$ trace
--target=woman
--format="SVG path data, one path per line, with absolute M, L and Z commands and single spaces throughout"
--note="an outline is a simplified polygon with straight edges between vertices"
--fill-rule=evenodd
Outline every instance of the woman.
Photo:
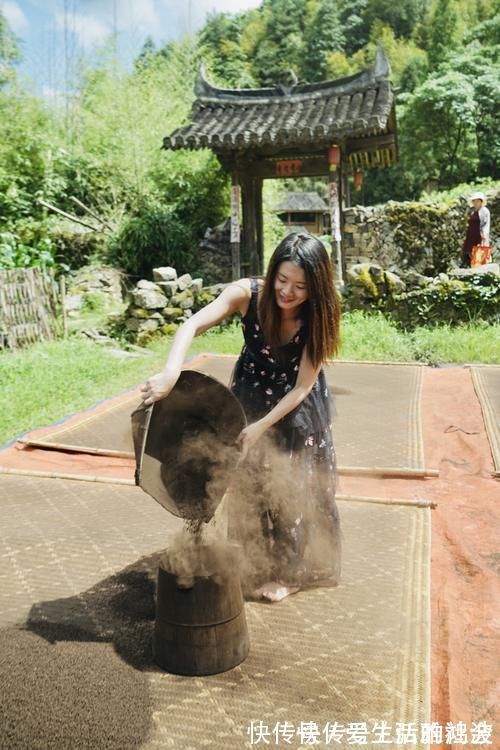
M 490 219 L 490 213 L 486 205 L 486 197 L 484 193 L 480 192 L 476 192 L 471 195 L 470 199 L 473 209 L 469 217 L 466 237 L 462 249 L 462 265 L 470 268 L 472 248 L 477 245 L 489 245 Z
M 340 525 L 335 499 L 335 458 L 331 436 L 329 394 L 322 365 L 338 348 L 340 308 L 328 255 L 322 242 L 307 233 L 292 233 L 281 242 L 271 258 L 265 280 L 243 279 L 226 287 L 219 297 L 184 323 L 177 333 L 165 369 L 147 381 L 142 390 L 144 403 L 149 405 L 166 396 L 174 386 L 193 338 L 235 313 L 241 313 L 245 343 L 233 373 L 231 387 L 244 408 L 249 424 L 240 434 L 243 462 L 230 502 L 230 534 L 242 540 L 247 564 L 243 585 L 254 597 L 277 601 L 312 583 L 337 583 L 340 572 Z

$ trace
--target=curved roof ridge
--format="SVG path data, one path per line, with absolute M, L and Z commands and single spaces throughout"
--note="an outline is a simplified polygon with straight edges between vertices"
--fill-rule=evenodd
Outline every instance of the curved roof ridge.
M 299 83 L 291 86 L 279 85 L 271 87 L 256 89 L 229 89 L 219 88 L 210 83 L 207 79 L 205 65 L 201 62 L 196 78 L 195 87 L 195 95 L 199 101 L 215 101 L 236 102 L 243 103 L 246 99 L 250 102 L 263 101 L 285 97 L 296 99 L 306 99 L 328 94 L 350 94 L 375 84 L 382 79 L 389 80 L 390 72 L 390 65 L 384 49 L 378 44 L 376 59 L 370 67 L 352 75 L 338 79 L 313 83 Z

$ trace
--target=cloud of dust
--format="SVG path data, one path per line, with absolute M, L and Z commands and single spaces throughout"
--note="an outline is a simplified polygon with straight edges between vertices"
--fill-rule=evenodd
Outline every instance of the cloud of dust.
M 285 453 L 267 436 L 263 436 L 238 471 L 228 494 L 229 536 L 242 545 L 242 579 L 244 590 L 248 591 L 270 581 L 310 585 L 316 582 L 337 584 L 340 574 L 340 556 L 341 536 L 337 509 L 334 500 L 334 479 L 326 465 L 307 466 L 304 453 Z
M 225 575 L 239 573 L 244 593 L 249 594 L 264 583 L 271 581 L 302 585 L 337 583 L 340 575 L 340 526 L 334 498 L 334 479 L 326 465 L 317 464 L 312 466 L 305 460 L 306 452 L 285 453 L 276 444 L 271 436 L 264 436 L 240 465 L 236 468 L 235 448 L 222 445 L 213 434 L 196 433 L 184 439 L 176 455 L 176 485 L 183 503 L 181 515 L 190 520 L 163 555 L 162 564 L 169 571 L 177 575 L 179 585 L 189 587 L 194 576 L 210 576 L 222 581 Z M 211 519 L 229 484 L 222 511 L 227 518 L 227 533 L 213 524 L 202 523 Z
M 212 532 L 209 539 L 203 532 L 202 522 L 187 523 L 183 530 L 176 535 L 169 546 L 163 553 L 160 559 L 160 565 L 167 571 L 176 575 L 178 586 L 188 588 L 194 585 L 194 577 L 212 577 L 217 584 L 222 585 L 225 579 L 237 575 L 241 564 L 239 550 L 236 546 L 229 543 L 222 535 Z
M 178 506 L 180 515 L 190 519 L 201 519 L 207 522 L 211 519 L 223 497 L 238 459 L 239 451 L 237 446 L 224 444 L 211 430 L 197 430 L 193 432 L 186 431 L 183 435 L 181 443 L 165 446 L 161 471 L 162 479 L 170 495 Z

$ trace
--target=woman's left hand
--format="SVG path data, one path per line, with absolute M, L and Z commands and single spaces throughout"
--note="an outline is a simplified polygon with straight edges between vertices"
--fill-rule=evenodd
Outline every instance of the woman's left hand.
M 260 420 L 249 425 L 243 429 L 238 437 L 238 440 L 241 444 L 242 451 L 241 454 L 241 460 L 245 459 L 249 451 L 255 444 L 266 430 L 266 426 Z

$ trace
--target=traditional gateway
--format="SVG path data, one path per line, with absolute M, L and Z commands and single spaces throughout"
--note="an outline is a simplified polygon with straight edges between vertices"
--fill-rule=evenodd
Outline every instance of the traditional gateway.
M 392 166 L 398 159 L 394 93 L 390 77 L 390 67 L 384 51 L 380 46 L 374 64 L 360 73 L 338 80 L 259 89 L 219 89 L 208 83 L 201 65 L 195 84 L 196 99 L 191 110 L 190 123 L 177 129 L 163 140 L 164 149 L 210 149 L 215 153 L 221 164 L 232 176 L 232 278 L 238 278 L 242 272 L 259 275 L 263 270 L 263 240 L 262 187 L 264 179 L 311 176 L 330 176 L 329 200 L 332 234 L 336 249 L 337 273 L 341 279 L 344 272 L 341 243 L 342 208 L 349 205 L 349 171 L 355 174 L 366 168 Z M 240 188 L 242 209 L 241 255 L 239 218 Z

